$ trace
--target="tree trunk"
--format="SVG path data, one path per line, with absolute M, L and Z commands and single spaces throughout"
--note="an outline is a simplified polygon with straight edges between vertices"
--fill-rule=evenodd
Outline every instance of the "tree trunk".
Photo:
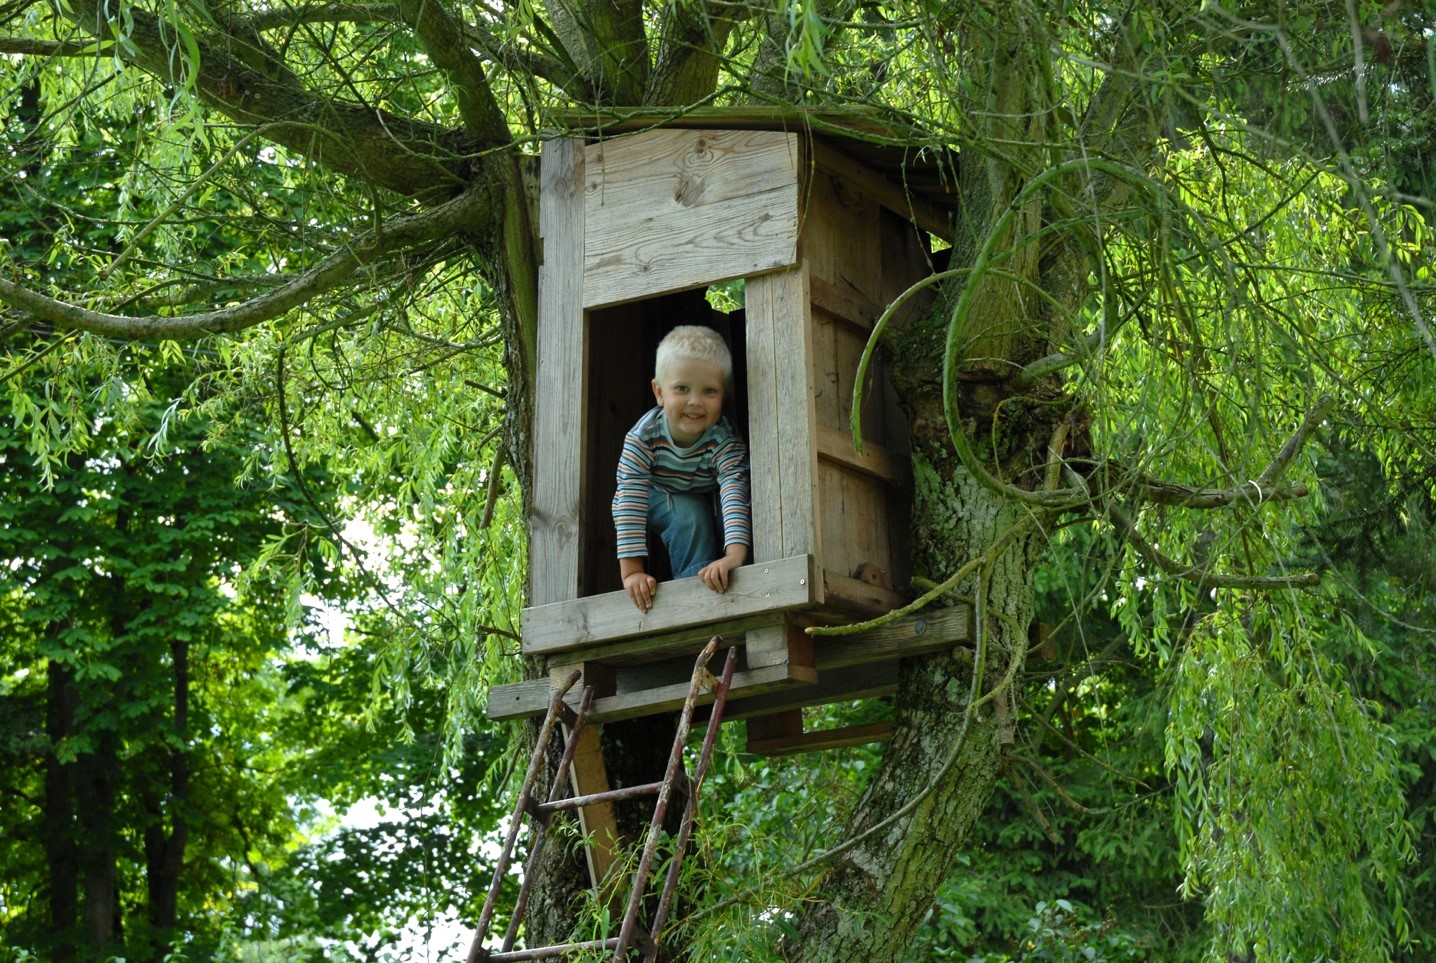
M 174 687 L 173 722 L 176 747 L 167 753 L 170 788 L 169 799 L 163 801 L 158 793 L 146 792 L 145 805 L 150 820 L 145 832 L 146 878 L 148 900 L 147 917 L 150 927 L 148 956 L 155 960 L 161 960 L 172 938 L 177 920 L 179 889 L 189 828 L 184 814 L 188 801 L 189 777 L 189 759 L 184 747 L 187 741 L 188 679 L 188 642 L 174 640 L 171 645 Z
M 101 958 L 118 949 L 121 937 L 117 858 L 118 837 L 114 818 L 119 770 L 117 735 L 110 729 L 96 734 L 94 750 L 77 759 L 75 784 L 77 799 L 84 803 L 78 810 L 81 843 L 79 859 L 82 875 L 82 911 L 85 942 L 95 956 Z
M 74 834 L 74 767 L 61 761 L 56 750 L 73 731 L 75 704 L 74 684 L 68 669 L 62 663 L 51 660 L 47 668 L 48 683 L 46 731 L 49 748 L 45 758 L 45 798 L 43 818 L 48 880 L 49 924 L 51 936 L 51 958 L 58 963 L 66 963 L 76 956 L 77 904 L 79 878 L 78 851 Z
M 994 789 L 1003 745 L 1011 739 L 1013 718 L 1010 682 L 1021 670 L 1033 608 L 1033 562 L 1044 546 L 1039 527 L 1024 522 L 1025 512 L 978 484 L 958 465 L 943 437 L 930 440 L 916 455 L 918 542 L 917 570 L 940 578 L 981 554 L 1017 524 L 1025 527 L 983 574 L 974 648 L 907 662 L 901 672 L 893 735 L 880 768 L 850 819 L 844 848 L 829 864 L 799 922 L 797 941 L 784 947 L 784 959 L 806 963 L 900 961 Z M 957 589 L 978 598 L 977 577 Z

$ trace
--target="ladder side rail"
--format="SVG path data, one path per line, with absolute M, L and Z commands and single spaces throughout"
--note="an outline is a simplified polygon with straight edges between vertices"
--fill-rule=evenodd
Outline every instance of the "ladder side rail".
M 564 705 L 564 697 L 581 676 L 581 670 L 575 669 L 555 693 L 542 725 L 511 817 L 511 821 L 494 875 L 467 958 L 467 963 L 481 963 L 487 952 L 483 946 L 483 940 L 490 927 L 501 887 L 506 874 L 516 840 L 522 826 L 522 815 L 530 803 L 530 792 L 544 761 L 548 742 Z
M 721 679 L 717 688 L 700 755 L 690 787 L 679 831 L 659 902 L 650 930 L 651 943 L 644 963 L 653 963 L 670 908 L 698 809 L 698 802 L 702 784 L 711 760 L 717 733 L 721 723 L 736 664 L 737 646 L 729 649 Z
M 529 855 L 525 863 L 523 880 L 502 946 L 502 952 L 512 951 L 518 930 L 525 915 L 537 864 L 547 838 L 549 815 L 541 805 L 529 807 L 538 823 Z M 570 730 L 563 753 L 551 786 L 547 802 L 552 803 L 564 792 L 569 771 L 578 743 L 578 737 L 586 722 L 587 713 L 595 696 L 595 688 L 591 685 L 585 686 L 577 712 L 573 714 Z
M 644 850 L 634 876 L 630 898 L 626 909 L 613 959 L 617 961 L 623 960 L 635 934 L 638 913 L 657 848 L 662 823 L 677 775 L 681 770 L 684 743 L 691 724 L 699 689 L 705 678 L 713 679 L 706 667 L 721 639 L 715 635 L 709 641 L 696 660 L 690 685 L 675 734 L 673 747 L 645 842 Z

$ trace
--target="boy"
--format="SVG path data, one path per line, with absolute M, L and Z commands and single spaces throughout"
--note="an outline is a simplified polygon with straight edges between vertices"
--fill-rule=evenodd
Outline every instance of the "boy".
M 648 529 L 656 531 L 667 549 L 675 579 L 697 574 L 714 592 L 726 592 L 731 571 L 745 562 L 752 541 L 748 458 L 745 444 L 722 414 L 723 403 L 732 381 L 732 360 L 727 346 L 716 332 L 704 326 L 687 325 L 674 328 L 658 345 L 652 387 L 657 405 L 639 420 L 625 438 L 617 473 L 617 489 L 612 506 L 623 585 L 637 608 L 645 613 L 652 609 L 658 581 L 646 571 Z M 719 553 L 710 494 L 717 490 L 722 517 L 723 551 Z

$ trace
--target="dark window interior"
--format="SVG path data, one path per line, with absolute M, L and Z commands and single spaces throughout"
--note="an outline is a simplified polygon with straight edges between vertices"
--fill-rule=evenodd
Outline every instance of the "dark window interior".
M 709 306 L 702 288 L 587 312 L 588 345 L 587 412 L 588 433 L 584 455 L 583 503 L 584 541 L 580 554 L 579 595 L 586 596 L 621 590 L 611 510 L 617 464 L 625 433 L 654 402 L 651 386 L 657 345 L 668 331 L 680 324 L 706 324 L 727 339 L 734 360 L 734 386 L 724 410 L 743 437 L 748 438 L 744 316 L 742 309 L 726 314 Z M 661 579 L 668 578 L 666 558 L 652 557 L 647 568 Z

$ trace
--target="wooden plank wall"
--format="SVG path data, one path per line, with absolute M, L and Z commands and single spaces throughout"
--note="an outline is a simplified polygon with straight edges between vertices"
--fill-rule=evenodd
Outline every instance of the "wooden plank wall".
M 816 425 L 812 403 L 813 374 L 811 365 L 804 361 L 812 356 L 807 272 L 804 266 L 749 279 L 746 285 L 747 364 L 755 561 L 766 561 L 819 552 L 819 537 L 814 508 L 817 474 Z
M 587 436 L 583 410 L 571 400 L 549 390 L 553 385 L 582 385 L 587 350 L 582 299 L 583 228 L 584 206 L 579 187 L 583 182 L 584 146 L 575 140 L 553 140 L 543 146 L 541 173 L 540 230 L 543 259 L 539 271 L 539 299 L 537 376 L 538 394 L 535 403 L 534 452 L 544 465 L 535 474 L 530 523 L 530 605 L 540 605 L 572 598 L 577 595 L 582 513 L 582 439 Z
M 791 266 L 796 260 L 798 220 L 798 141 L 796 135 L 770 131 L 660 129 L 611 139 L 587 147 L 584 183 L 585 209 L 584 306 L 604 306 Z
M 913 254 L 926 249 L 919 231 L 883 206 L 896 195 L 893 186 L 849 159 L 833 162 L 835 148 L 819 143 L 807 194 L 802 253 L 811 276 L 814 403 L 820 458 L 817 481 L 820 550 L 819 563 L 827 571 L 850 576 L 861 572 L 897 589 L 905 588 L 909 575 L 907 445 L 901 415 L 896 410 L 885 359 L 880 354 L 865 390 L 861 418 L 864 446 L 860 454 L 852 446 L 850 420 L 857 364 L 875 321 L 889 301 L 928 270 L 924 258 L 915 260 Z

